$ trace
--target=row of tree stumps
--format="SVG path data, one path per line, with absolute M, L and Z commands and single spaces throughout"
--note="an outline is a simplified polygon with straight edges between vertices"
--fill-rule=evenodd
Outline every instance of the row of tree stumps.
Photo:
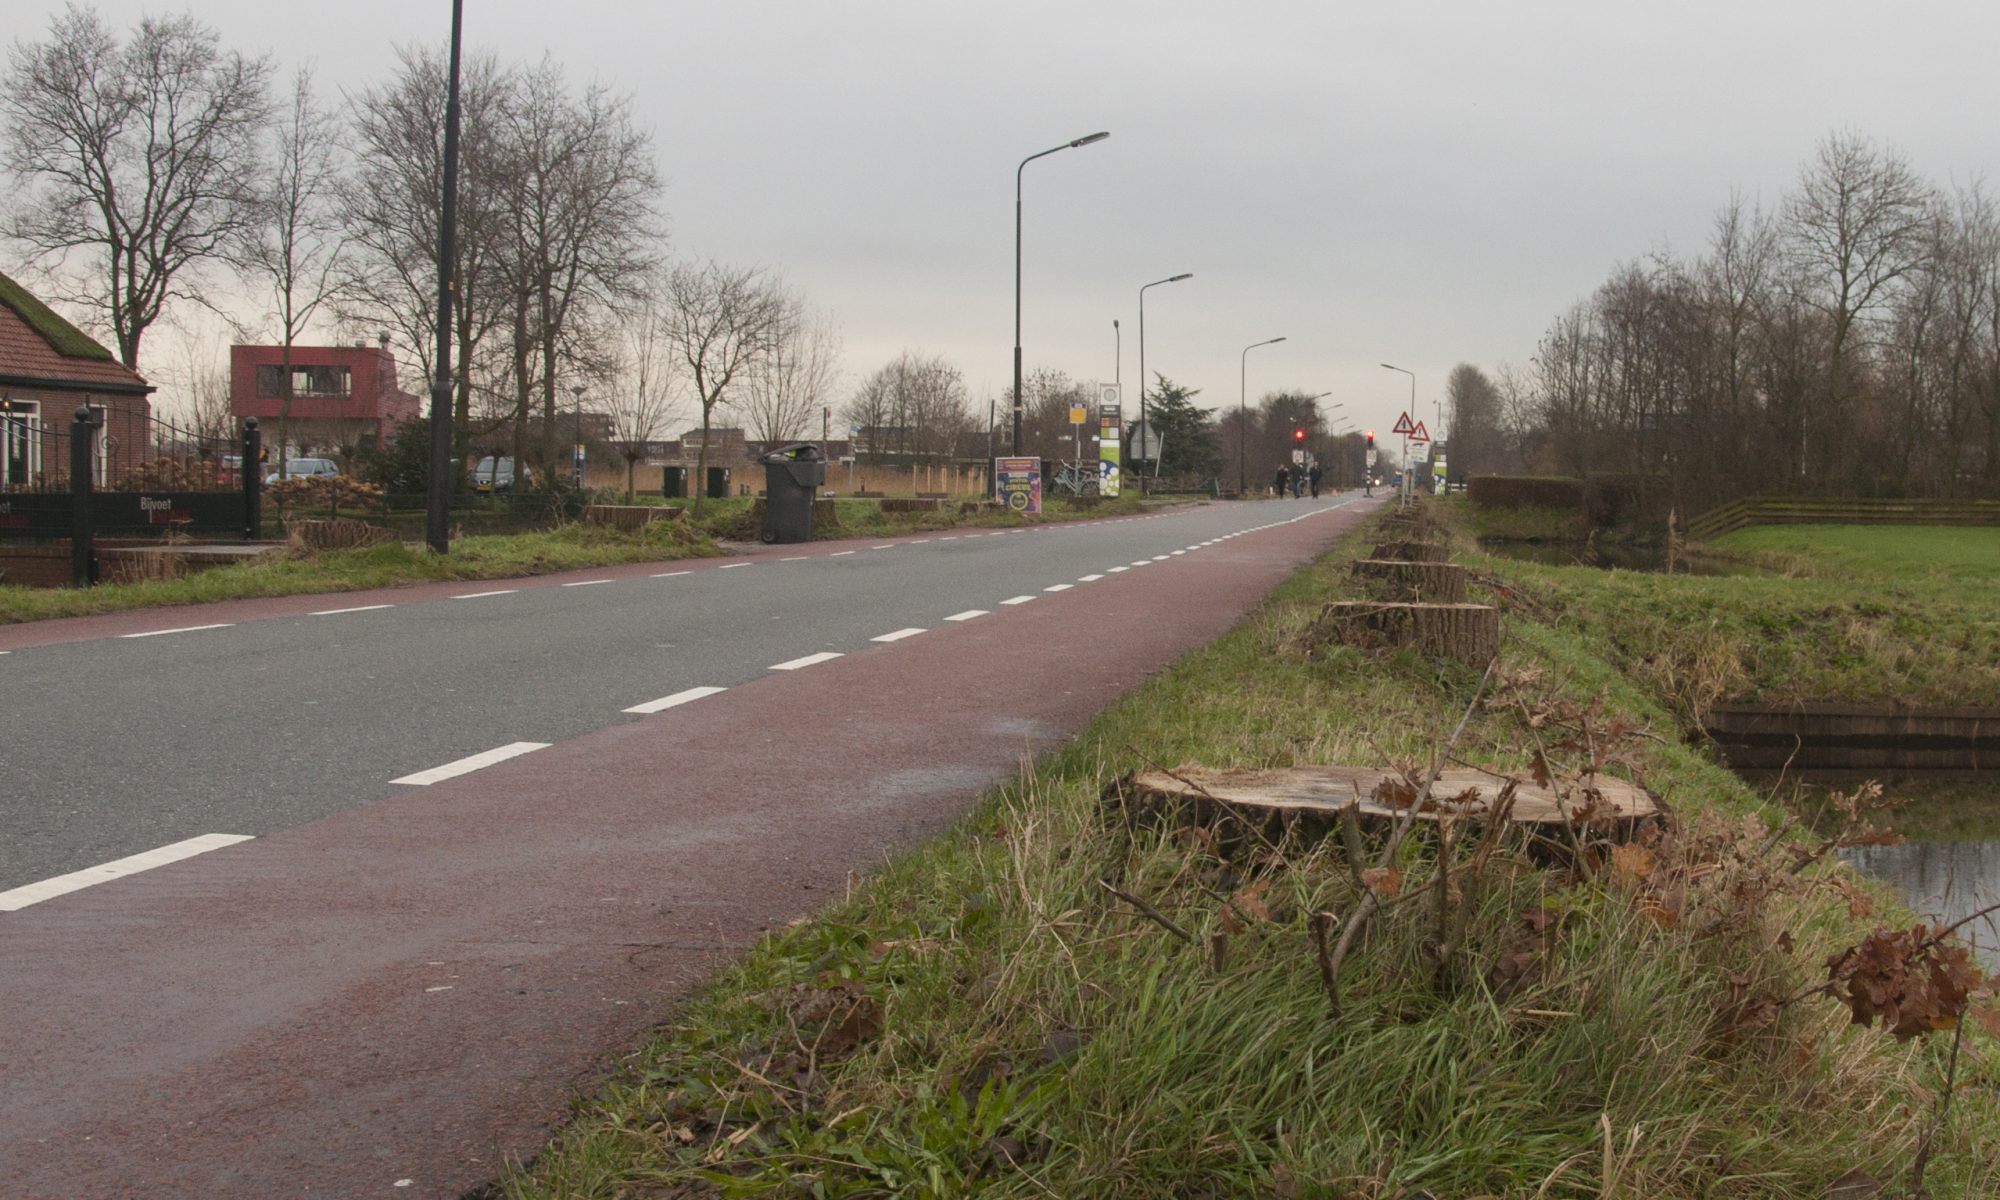
M 1373 592 L 1369 599 L 1332 601 L 1323 607 L 1315 623 L 1315 632 L 1324 639 L 1367 649 L 1405 648 L 1482 667 L 1497 654 L 1500 638 L 1499 612 L 1494 606 L 1465 603 L 1465 568 L 1450 562 L 1443 530 L 1428 520 L 1422 506 L 1409 506 L 1386 520 L 1385 537 L 1369 557 L 1354 560 L 1352 571 Z

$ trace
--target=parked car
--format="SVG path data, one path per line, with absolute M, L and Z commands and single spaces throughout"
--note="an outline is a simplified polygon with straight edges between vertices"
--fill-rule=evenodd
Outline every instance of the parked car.
M 330 459 L 306 457 L 290 458 L 280 470 L 273 470 L 266 475 L 264 482 L 267 487 L 287 478 L 325 478 L 337 476 L 341 473 L 337 465 Z
M 511 492 L 515 478 L 515 460 L 511 457 L 486 456 L 476 460 L 471 473 L 471 486 L 476 493 Z

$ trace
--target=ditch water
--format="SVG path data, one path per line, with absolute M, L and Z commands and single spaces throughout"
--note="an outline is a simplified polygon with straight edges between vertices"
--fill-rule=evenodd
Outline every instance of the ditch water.
M 1894 885 L 1909 905 L 1921 915 L 1952 924 L 2000 900 L 2000 779 L 1989 773 L 1945 777 L 1919 774 L 1883 779 L 1884 797 L 1908 802 L 1873 818 L 1875 824 L 1899 831 L 1908 839 L 1900 845 L 1850 848 L 1840 853 L 1860 871 Z M 1831 793 L 1859 786 L 1859 777 L 1812 780 L 1789 790 L 1784 803 L 1830 834 L 1835 831 L 1819 818 Z M 1977 946 L 1979 956 L 1989 968 L 2000 969 L 2000 914 L 1991 914 L 1961 928 L 1960 935 Z M 1751 785 L 1769 789 L 1770 782 L 1752 777 Z

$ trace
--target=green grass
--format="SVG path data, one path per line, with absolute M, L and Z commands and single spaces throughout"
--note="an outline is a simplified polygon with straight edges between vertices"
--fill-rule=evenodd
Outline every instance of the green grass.
M 210 569 L 172 580 L 103 585 L 87 589 L 46 589 L 0 586 L 0 623 L 239 599 L 362 590 L 425 582 L 506 578 L 618 564 L 714 555 L 719 552 L 708 538 L 676 522 L 655 522 L 640 532 L 626 533 L 604 527 L 575 524 L 540 533 L 454 538 L 447 556 L 401 542 L 354 550 L 328 551 L 293 558 L 275 550 L 270 559 Z
M 1403 654 L 1382 660 L 1308 637 L 1319 603 L 1353 592 L 1345 565 L 1359 539 L 1281 587 L 1254 617 L 1105 713 L 1072 747 L 985 801 L 950 834 L 899 858 L 820 916 L 772 936 L 701 992 L 596 1095 L 578 1101 L 569 1124 L 539 1159 L 501 1182 L 507 1197 L 817 1196 L 1176 1197 L 1186 1196 L 1819 1198 L 1850 1167 L 1887 1179 L 1906 1169 L 1941 1066 L 1937 1044 L 1899 1045 L 1824 1000 L 1791 1005 L 1754 1030 L 1727 1019 L 1744 995 L 1796 992 L 1858 927 L 1830 890 L 1803 888 L 1751 861 L 1774 817 L 1741 782 L 1678 742 L 1670 713 L 1571 626 L 1509 619 L 1506 672 L 1521 703 L 1602 695 L 1605 711 L 1666 736 L 1628 738 L 1633 766 L 1684 818 L 1739 854 L 1691 887 L 1678 924 L 1648 920 L 1625 889 L 1511 854 L 1459 883 L 1470 912 L 1466 950 L 1440 982 L 1427 957 L 1429 903 L 1394 907 L 1376 924 L 1342 974 L 1347 1008 L 1330 1018 L 1306 915 L 1351 910 L 1358 890 L 1327 842 L 1225 861 L 1192 835 L 1118 821 L 1099 792 L 1118 773 L 1147 764 L 1423 763 L 1474 692 L 1472 672 Z M 1961 1063 L 1957 1119 L 1932 1150 L 1931 1195 L 1968 1196 L 1994 1182 L 1994 1072 Z M 1476 713 L 1457 757 L 1519 771 L 1536 734 L 1516 704 L 1492 703 Z M 1153 902 L 1197 939 L 1189 945 L 1105 893 L 1102 879 Z M 1412 841 L 1401 857 L 1413 895 L 1436 865 L 1434 846 Z M 1225 908 L 1244 887 L 1259 887 L 1270 919 Z M 1536 948 L 1521 913 L 1546 912 L 1555 932 Z M 1525 977 L 1495 976 L 1508 955 L 1527 955 Z M 1758 879 L 1784 892 L 1768 902 L 1742 895 Z M 1208 948 L 1219 933 L 1228 953 L 1218 970 Z
M 1795 573 L 1848 579 L 1856 575 L 1889 580 L 1941 578 L 1967 583 L 2000 580 L 2000 528 L 1866 525 L 1766 525 L 1749 527 L 1729 534 L 1711 547 L 1725 552 L 1761 556 Z
M 1745 530 L 1707 549 L 1724 560 L 1786 573 L 1719 576 L 1666 575 L 1529 564 L 1479 556 L 1465 560 L 1482 570 L 1503 571 L 1556 620 L 1591 639 L 1598 652 L 1672 701 L 1685 721 L 1707 703 L 1725 699 L 1763 702 L 1828 701 L 1954 705 L 2000 695 L 2000 632 L 1989 572 L 2000 555 L 2000 529 L 1843 528 L 1824 532 L 1803 528 Z
M 1130 515 L 1175 501 L 1144 500 L 1135 493 L 1090 505 L 1059 498 L 1045 498 L 1043 512 L 1033 518 L 980 508 L 961 515 L 959 506 L 970 501 L 955 499 L 943 501 L 935 512 L 884 513 L 877 498 L 834 498 L 838 520 L 832 524 L 816 522 L 815 540 L 886 536 L 959 528 L 1003 528 Z M 705 501 L 702 515 L 694 524 L 720 539 L 755 540 L 758 530 L 752 516 L 755 498 L 734 497 Z

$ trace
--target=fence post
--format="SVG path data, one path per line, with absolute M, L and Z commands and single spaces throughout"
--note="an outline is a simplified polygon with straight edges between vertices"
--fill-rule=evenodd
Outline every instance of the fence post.
M 240 466 L 244 505 L 244 537 L 246 541 L 256 540 L 261 531 L 261 499 L 262 487 L 261 452 L 261 434 L 257 417 L 246 417 L 243 424 Z
M 92 409 L 87 404 L 76 408 L 71 433 L 70 460 L 70 487 L 72 499 L 71 535 L 72 551 L 72 585 L 79 588 L 90 586 L 93 544 L 92 503 L 94 487 L 94 450 L 96 423 Z

